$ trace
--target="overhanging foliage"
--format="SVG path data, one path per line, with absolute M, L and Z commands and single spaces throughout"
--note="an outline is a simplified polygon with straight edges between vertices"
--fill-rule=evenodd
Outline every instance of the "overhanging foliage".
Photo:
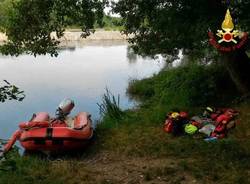
M 25 97 L 24 91 L 22 91 L 17 87 L 16 86 L 9 83 L 8 81 L 4 80 L 5 84 L 5 85 L 0 87 L 0 102 L 5 102 L 7 100 L 15 100 L 22 101 Z
M 51 33 L 55 32 L 57 37 L 59 38 L 63 36 L 63 32 L 66 26 L 74 24 L 80 25 L 83 32 L 82 36 L 85 37 L 89 35 L 93 32 L 94 24 L 96 21 L 101 22 L 104 6 L 106 2 L 105 0 L 41 0 L 21 0 L 17 1 L 13 1 L 13 7 L 8 10 L 7 20 L 3 26 L 4 29 L 8 37 L 8 41 L 0 48 L 2 53 L 8 55 L 8 54 L 17 56 L 22 53 L 34 54 L 34 56 L 48 53 L 52 56 L 57 56 L 57 47 L 59 43 L 56 39 L 51 37 Z

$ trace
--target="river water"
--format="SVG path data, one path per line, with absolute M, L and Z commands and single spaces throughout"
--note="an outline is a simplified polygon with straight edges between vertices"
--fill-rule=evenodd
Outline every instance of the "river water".
M 135 102 L 131 101 L 126 95 L 126 90 L 129 80 L 134 79 L 139 79 L 151 76 L 165 66 L 164 62 L 161 58 L 156 60 L 140 57 L 132 54 L 125 41 L 91 41 L 83 43 L 75 42 L 67 43 L 65 48 L 59 51 L 59 57 L 41 56 L 35 57 L 27 55 L 22 55 L 18 57 L 12 57 L 0 56 L 0 87 L 4 83 L 1 81 L 5 79 L 19 87 L 20 89 L 25 91 L 26 97 L 22 102 L 12 101 L 8 101 L 4 103 L 0 103 L 0 138 L 9 138 L 20 122 L 29 120 L 33 113 L 41 111 L 45 111 L 53 115 L 59 102 L 65 98 L 70 98 L 74 100 L 76 105 L 71 115 L 73 115 L 80 111 L 86 111 L 92 114 L 92 118 L 96 121 L 99 117 L 99 110 L 97 104 L 101 102 L 101 98 L 104 93 L 106 87 L 115 95 L 120 95 L 120 106 L 124 109 L 134 106 Z

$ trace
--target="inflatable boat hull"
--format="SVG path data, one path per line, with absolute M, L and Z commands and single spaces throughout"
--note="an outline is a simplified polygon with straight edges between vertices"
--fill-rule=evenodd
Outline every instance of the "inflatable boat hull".
M 28 151 L 43 151 L 56 152 L 78 150 L 84 148 L 88 144 L 91 139 L 93 135 L 93 130 L 91 126 L 91 122 L 90 115 L 84 112 L 80 112 L 72 121 L 73 121 L 71 128 L 66 121 L 61 121 L 57 120 L 50 124 L 48 120 L 48 115 L 39 113 L 31 122 L 25 122 L 20 124 L 19 126 L 22 131 L 20 135 L 19 140 L 23 148 Z

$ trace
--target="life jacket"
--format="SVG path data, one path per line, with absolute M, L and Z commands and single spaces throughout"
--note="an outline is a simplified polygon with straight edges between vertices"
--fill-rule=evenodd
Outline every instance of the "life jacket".
M 168 133 L 171 133 L 173 129 L 173 121 L 171 119 L 167 119 L 165 122 L 164 127 L 164 131 Z
M 216 120 L 216 127 L 214 131 L 213 131 L 211 135 L 212 137 L 223 138 L 226 136 L 227 132 L 227 124 L 232 118 L 232 116 L 229 116 L 225 114 L 221 114 L 223 115 L 218 116 Z
M 227 133 L 227 131 L 226 124 L 225 124 L 221 122 L 221 123 L 218 124 L 213 132 L 212 131 L 211 137 L 216 137 L 220 139 L 225 137 Z
M 174 135 L 179 135 L 183 133 L 184 133 L 184 125 L 188 123 L 188 113 L 183 111 L 181 112 L 170 112 L 167 116 L 167 118 L 164 125 L 164 131 L 168 133 L 172 133 Z
M 225 122 L 225 124 L 229 122 L 232 118 L 232 117 L 225 114 L 221 114 L 223 115 L 218 116 L 215 121 L 216 122 L 216 126 L 223 122 Z
M 212 120 L 216 120 L 216 118 L 222 113 L 212 113 L 210 116 Z

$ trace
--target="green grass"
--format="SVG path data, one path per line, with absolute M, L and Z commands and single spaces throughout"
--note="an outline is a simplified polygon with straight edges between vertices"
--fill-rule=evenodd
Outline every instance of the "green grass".
M 107 31 L 116 30 L 116 31 L 120 31 L 124 30 L 124 23 L 122 19 L 123 18 L 108 16 L 109 15 L 105 15 L 103 19 L 103 21 L 102 25 L 95 24 L 95 28 L 101 28 Z
M 116 120 L 120 120 L 124 114 L 120 108 L 120 97 L 118 94 L 117 98 L 107 89 L 106 88 L 106 93 L 103 95 L 101 104 L 97 103 L 97 104 L 99 108 L 100 113 L 104 119 L 105 116 L 111 119 Z
M 246 102 L 242 105 L 230 103 L 238 94 L 227 73 L 223 72 L 221 66 L 184 66 L 176 69 L 172 69 L 168 71 L 162 71 L 158 74 L 150 78 L 137 81 L 131 81 L 128 90 L 128 94 L 141 101 L 140 107 L 135 110 L 129 110 L 125 112 L 127 114 L 118 127 L 105 126 L 110 123 L 105 121 L 96 129 L 99 134 L 99 149 L 110 151 L 125 155 L 129 157 L 145 157 L 164 158 L 169 157 L 175 159 L 185 159 L 186 163 L 180 163 L 182 168 L 186 172 L 205 183 L 241 183 L 239 182 L 247 183 L 249 175 L 250 153 L 250 103 Z M 230 132 L 228 138 L 212 143 L 205 142 L 201 139 L 194 138 L 191 136 L 183 136 L 176 138 L 163 132 L 162 128 L 166 113 L 173 108 L 178 108 L 183 110 L 187 110 L 192 114 L 201 112 L 202 108 L 209 105 L 223 107 L 227 106 L 238 109 L 242 114 L 239 116 L 240 122 L 236 128 Z M 160 167 L 146 175 L 148 179 L 160 176 L 164 174 L 164 168 Z
M 207 67 L 195 65 L 189 65 L 171 69 L 167 71 L 162 71 L 158 74 L 152 77 L 147 79 L 143 79 L 142 81 L 132 80 L 129 85 L 128 92 L 132 97 L 136 96 L 147 102 L 155 101 L 157 100 L 156 104 L 160 104 L 160 103 L 169 107 L 194 107 L 208 105 L 220 105 L 224 104 L 233 99 L 229 92 L 233 94 L 237 94 L 232 83 L 231 83 L 229 75 L 224 71 L 223 66 L 216 66 L 212 65 Z
M 88 184 L 92 184 L 96 181 L 93 175 L 91 175 L 87 169 L 82 167 L 81 163 L 74 159 L 70 160 L 64 160 L 52 161 L 44 159 L 37 157 L 21 157 L 16 155 L 13 161 L 15 163 L 15 167 L 8 171 L 0 171 L 0 183 L 3 184 L 21 183 L 28 184 L 38 183 L 39 184 L 56 184 L 65 183 L 66 180 L 70 184 L 82 183 L 83 182 Z
M 98 24 L 97 21 L 94 25 L 94 29 L 104 29 L 106 31 L 120 31 L 124 30 L 124 23 L 122 19 L 123 18 L 108 16 L 109 15 L 105 15 L 101 24 Z M 72 31 L 75 29 L 79 31 L 80 28 L 81 30 L 81 26 L 79 25 L 70 25 L 72 26 L 68 26 L 67 29 L 72 29 Z
M 94 173 L 79 162 L 86 157 L 94 157 L 104 153 L 110 153 L 115 161 L 122 158 L 128 161 L 138 158 L 157 159 L 170 159 L 174 164 L 164 162 L 156 165 L 148 165 L 141 174 L 144 175 L 143 182 L 154 182 L 159 179 L 171 183 L 179 183 L 184 182 L 190 178 L 198 181 L 198 183 L 216 183 L 220 184 L 235 183 L 249 183 L 250 159 L 250 105 L 249 101 L 239 104 L 232 104 L 231 101 L 238 95 L 227 74 L 218 66 L 185 66 L 167 71 L 162 71 L 158 74 L 150 78 L 139 81 L 131 81 L 130 85 L 128 89 L 128 93 L 141 101 L 141 105 L 136 109 L 127 110 L 123 112 L 120 111 L 118 100 L 110 93 L 106 93 L 103 98 L 104 116 L 101 123 L 96 127 L 96 141 L 81 158 L 66 158 L 59 162 L 53 162 L 37 158 L 29 157 L 22 158 L 17 156 L 12 158 L 15 164 L 14 170 L 8 171 L 0 172 L 0 182 L 9 183 L 14 183 L 19 180 L 21 184 L 30 182 L 58 184 L 63 183 L 116 183 L 115 180 L 97 179 L 98 173 Z M 214 142 L 208 143 L 204 141 L 196 136 L 186 136 L 174 137 L 164 132 L 162 128 L 166 113 L 173 108 L 177 108 L 188 110 L 191 114 L 198 113 L 202 111 L 201 107 L 206 105 L 229 106 L 240 111 L 239 119 L 240 121 L 236 128 L 229 132 L 228 138 Z M 117 112 L 122 113 L 122 116 L 114 116 Z M 106 168 L 110 165 L 105 164 L 101 167 Z

